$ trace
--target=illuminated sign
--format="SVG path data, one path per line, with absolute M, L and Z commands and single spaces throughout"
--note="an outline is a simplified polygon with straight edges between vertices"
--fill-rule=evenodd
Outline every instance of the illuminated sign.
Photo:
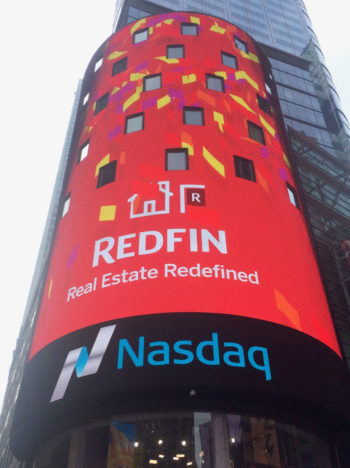
M 268 65 L 249 36 L 229 23 L 206 15 L 174 12 L 141 19 L 110 37 L 91 62 L 83 83 L 83 94 L 62 204 L 24 381 L 18 402 L 12 438 L 15 451 L 22 456 L 33 452 L 49 426 L 54 434 L 69 423 L 81 424 L 82 419 L 135 410 L 135 401 L 143 401 L 137 411 L 181 407 L 188 395 L 197 395 L 190 406 L 210 409 L 215 399 L 227 408 L 249 396 L 249 404 L 282 405 L 284 401 L 299 401 L 297 411 L 306 411 L 305 403 L 312 393 L 316 406 L 343 407 L 338 392 L 343 364 L 290 165 L 281 120 Z M 189 35 L 181 23 L 193 23 L 198 35 Z M 28 423 L 41 417 L 38 431 L 29 430 Z

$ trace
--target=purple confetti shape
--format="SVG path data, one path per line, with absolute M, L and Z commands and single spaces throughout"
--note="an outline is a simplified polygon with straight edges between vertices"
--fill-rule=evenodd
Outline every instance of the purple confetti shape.
M 135 72 L 137 72 L 143 69 L 148 67 L 148 62 L 146 61 L 141 63 L 135 67 Z
M 261 150 L 261 154 L 262 158 L 267 159 L 265 158 L 269 158 L 269 154 L 267 149 L 266 147 L 262 147 Z
M 121 133 L 122 129 L 121 125 L 119 125 L 113 129 L 109 132 L 109 140 L 110 140 L 115 137 Z
M 232 88 L 230 84 L 225 82 L 225 89 L 229 90 L 230 92 L 232 89 Z
M 228 73 L 227 75 L 229 80 L 232 81 L 236 81 L 236 78 L 234 73 Z
M 156 105 L 157 101 L 156 97 L 153 97 L 147 100 L 142 103 L 142 109 L 145 110 L 150 108 Z
M 279 174 L 281 179 L 285 181 L 289 180 L 288 179 L 288 176 L 287 171 L 283 168 L 279 168 Z
M 123 104 L 119 104 L 119 102 L 116 106 L 116 113 L 122 114 L 123 112 Z
M 182 66 L 180 66 L 175 68 L 174 67 L 173 72 L 179 72 L 183 73 L 184 70 Z
M 121 89 L 110 97 L 110 100 L 113 101 L 118 102 L 122 101 L 126 92 L 133 90 L 136 88 L 136 83 L 134 82 L 128 82 L 125 86 L 125 87 Z
M 182 91 L 180 90 L 171 88 L 170 90 L 169 88 L 169 96 L 172 98 L 176 98 L 184 100 L 184 96 Z
M 69 255 L 67 263 L 67 265 L 66 269 L 68 270 L 72 265 L 76 259 L 78 250 L 78 245 L 76 245 L 73 249 Z

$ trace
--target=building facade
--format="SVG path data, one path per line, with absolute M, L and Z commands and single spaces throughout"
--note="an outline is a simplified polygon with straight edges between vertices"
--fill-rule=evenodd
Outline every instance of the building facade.
M 283 51 L 275 47 L 279 28 L 272 28 L 262 47 L 241 28 L 219 18 L 221 2 L 214 16 L 170 10 L 141 2 L 126 4 L 120 15 L 118 31 L 100 47 L 87 69 L 77 101 L 48 229 L 19 344 L 6 400 L 15 387 L 17 404 L 14 416 L 11 405 L 3 412 L 4 434 L 1 440 L 1 466 L 71 467 L 166 466 L 244 467 L 249 466 L 346 467 L 349 428 L 348 377 L 346 370 L 348 323 L 347 258 L 340 246 L 348 237 L 346 131 L 336 140 L 327 109 L 326 84 L 319 96 L 315 90 L 315 65 L 311 58 L 311 47 L 300 49 L 301 32 L 296 30 Z M 287 138 L 282 122 L 281 109 L 286 123 L 295 129 Z M 284 14 L 285 28 L 294 22 Z M 250 28 L 255 24 L 246 5 Z M 234 9 L 224 4 L 228 19 Z M 327 303 L 318 269 L 327 292 Z M 193 9 L 190 4 L 175 9 Z

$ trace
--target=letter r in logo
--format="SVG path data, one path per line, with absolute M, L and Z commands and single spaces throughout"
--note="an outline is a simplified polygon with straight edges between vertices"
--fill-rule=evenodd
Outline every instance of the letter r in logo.
M 86 346 L 84 346 L 70 351 L 67 356 L 61 372 L 52 395 L 50 403 L 63 398 L 75 368 L 75 370 L 78 378 L 90 375 L 97 373 L 102 360 L 111 338 L 116 327 L 116 325 L 110 325 L 100 329 L 89 356 Z

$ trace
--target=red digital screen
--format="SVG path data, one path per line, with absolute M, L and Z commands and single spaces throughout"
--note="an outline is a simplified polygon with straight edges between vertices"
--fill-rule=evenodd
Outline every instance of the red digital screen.
M 313 337 L 340 353 L 292 173 L 283 134 L 279 129 L 281 118 L 266 83 L 268 77 L 252 39 L 238 28 L 221 20 L 199 14 L 183 13 L 168 13 L 160 16 L 144 18 L 115 34 L 106 42 L 101 61 L 97 58 L 90 66 L 95 74 L 87 93 L 81 99 L 80 115 L 85 115 L 78 142 L 74 147 L 62 209 L 63 215 L 58 225 L 31 351 L 30 358 L 48 344 L 67 334 L 91 325 L 130 316 L 177 312 L 204 312 L 248 317 L 287 326 Z M 181 28 L 182 23 L 193 23 L 189 28 Z

